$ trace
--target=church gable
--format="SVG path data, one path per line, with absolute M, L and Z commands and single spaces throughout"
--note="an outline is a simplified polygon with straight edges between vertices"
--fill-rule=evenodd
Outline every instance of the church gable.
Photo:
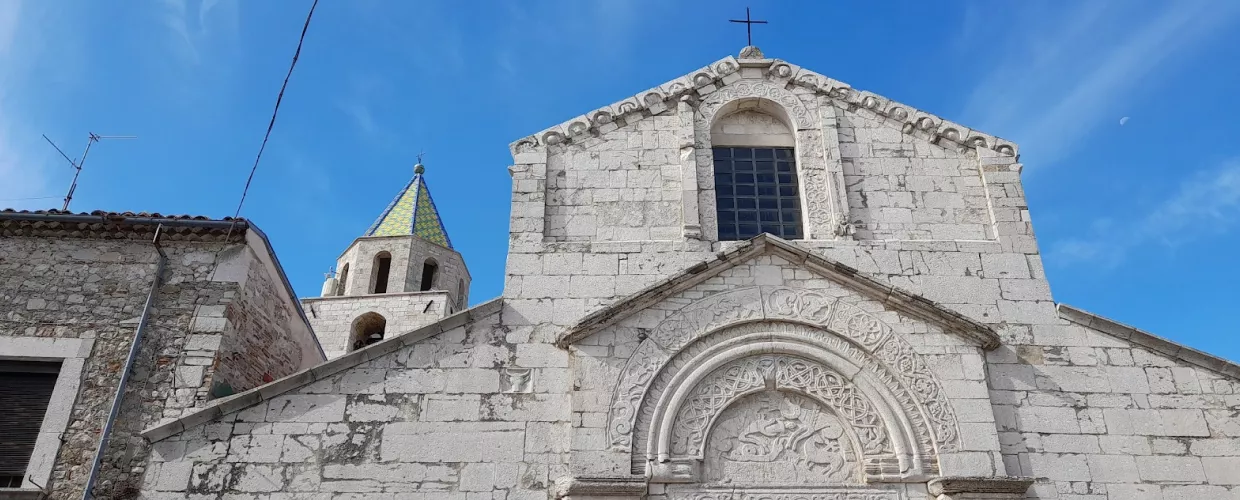
M 973 338 L 956 336 L 937 323 L 856 290 L 855 285 L 812 270 L 801 255 L 773 251 L 739 252 L 735 263 L 725 269 L 712 269 L 710 262 L 621 302 L 622 317 L 608 310 L 583 323 L 560 340 L 589 331 L 595 334 L 575 338 L 580 393 L 573 411 L 584 413 L 582 432 L 606 436 L 602 449 L 574 448 L 574 462 L 597 474 L 630 474 L 650 476 L 652 482 L 762 488 L 785 484 L 869 484 L 946 474 L 990 474 L 997 465 L 984 452 L 997 447 L 984 384 L 983 353 Z M 761 434 L 755 415 L 780 415 L 792 428 L 802 429 L 827 448 L 797 448 L 778 453 L 751 440 L 782 439 Z M 798 457 L 804 469 L 772 456 Z
M 672 82 L 513 143 L 514 167 L 513 245 L 589 241 L 735 241 L 768 232 L 788 239 L 830 240 L 848 238 L 889 241 L 953 241 L 998 242 L 1003 235 L 1029 233 L 1018 207 L 1020 191 L 1006 185 L 1019 182 L 1016 145 L 846 85 L 777 59 L 727 58 Z
M 762 279 L 751 277 L 751 285 L 783 283 L 785 273 L 803 277 L 811 275 L 837 286 L 849 289 L 850 293 L 884 304 L 879 307 L 933 324 L 968 339 L 973 343 L 989 350 L 999 346 L 998 336 L 989 327 L 923 298 L 859 274 L 855 270 L 809 251 L 797 245 L 769 235 L 761 235 L 727 252 L 719 254 L 714 259 L 700 263 L 587 316 L 557 338 L 557 344 L 563 347 L 573 344 L 644 309 L 657 306 L 669 307 L 661 303 L 703 282 L 717 277 L 760 256 L 772 255 L 787 263 L 795 263 L 792 268 L 767 270 L 780 274 Z M 778 310 L 772 308 L 771 313 L 779 314 Z
M 509 147 L 514 156 L 589 138 L 607 133 L 629 124 L 676 109 L 676 102 L 686 99 L 699 100 L 727 86 L 742 80 L 746 73 L 757 74 L 781 87 L 801 89 L 826 97 L 842 107 L 861 110 L 868 116 L 904 133 L 934 142 L 947 141 L 969 149 L 984 148 L 1006 156 L 1017 156 L 1017 145 L 1006 140 L 971 129 L 868 91 L 856 90 L 850 85 L 779 59 L 767 59 L 758 54 L 758 58 L 726 57 L 688 74 L 513 142 Z M 798 125 L 808 125 L 810 121 L 801 121 Z M 797 117 L 809 119 L 808 114 Z

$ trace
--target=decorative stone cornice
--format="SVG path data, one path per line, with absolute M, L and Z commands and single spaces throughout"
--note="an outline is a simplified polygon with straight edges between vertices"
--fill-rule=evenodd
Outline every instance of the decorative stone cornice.
M 850 85 L 778 59 L 752 58 L 739 59 L 729 56 L 688 74 L 615 103 L 595 110 L 511 143 L 510 152 L 515 155 L 562 145 L 615 130 L 621 126 L 673 109 L 677 100 L 687 96 L 694 101 L 740 79 L 741 67 L 764 69 L 764 79 L 790 87 L 801 87 L 827 97 L 838 107 L 871 113 L 881 122 L 906 134 L 940 144 L 950 143 L 965 149 L 990 149 L 1002 156 L 1017 157 L 1018 145 L 1000 138 L 974 130 L 871 92 L 854 89 Z
M 721 252 L 713 259 L 704 261 L 588 315 L 557 338 L 556 345 L 564 348 L 670 296 L 676 294 L 757 256 L 770 253 L 845 286 L 910 316 L 941 326 L 944 330 L 961 335 L 988 351 L 1000 346 L 1000 338 L 991 328 L 923 297 L 863 275 L 855 269 L 819 255 L 796 244 L 769 234 L 761 234 L 726 252 Z
M 1031 478 L 1019 477 L 943 477 L 932 480 L 927 483 L 928 491 L 942 500 L 957 498 L 998 499 L 1012 499 L 1023 498 L 1028 487 L 1035 481 Z

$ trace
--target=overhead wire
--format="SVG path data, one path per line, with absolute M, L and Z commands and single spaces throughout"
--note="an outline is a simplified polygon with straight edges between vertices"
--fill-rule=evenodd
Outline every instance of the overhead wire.
M 248 194 L 249 189 L 260 162 L 263 153 L 273 130 L 283 98 L 292 74 L 298 62 L 299 58 L 309 26 L 319 0 L 314 0 L 310 8 L 302 29 L 297 46 L 285 78 L 278 94 L 270 120 L 254 162 L 244 187 L 243 192 L 233 218 L 234 226 Z M 231 225 L 225 242 L 231 235 L 233 229 Z

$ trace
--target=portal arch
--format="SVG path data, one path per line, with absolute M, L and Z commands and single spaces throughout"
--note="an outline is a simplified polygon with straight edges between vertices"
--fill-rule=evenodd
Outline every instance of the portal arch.
M 889 374 L 850 343 L 829 332 L 800 324 L 773 322 L 758 322 L 723 328 L 690 345 L 668 361 L 642 397 L 633 431 L 633 473 L 646 474 L 657 482 L 701 482 L 707 439 L 724 410 L 743 398 L 767 390 L 812 399 L 841 421 L 857 454 L 852 462 L 864 482 L 922 479 L 938 473 L 937 453 L 925 418 L 891 389 Z

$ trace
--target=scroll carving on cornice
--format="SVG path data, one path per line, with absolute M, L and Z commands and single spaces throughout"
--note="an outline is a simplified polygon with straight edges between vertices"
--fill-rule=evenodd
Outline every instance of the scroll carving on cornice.
M 1002 156 L 1017 157 L 1018 147 L 1009 141 L 971 129 L 867 91 L 856 90 L 847 84 L 778 59 L 745 59 L 742 66 L 763 68 L 763 80 L 742 80 L 739 75 L 743 62 L 733 57 L 727 57 L 683 76 L 610 105 L 595 110 L 514 142 L 509 146 L 513 155 L 536 148 L 553 147 L 570 143 L 578 139 L 612 131 L 624 123 L 632 123 L 647 116 L 657 115 L 674 108 L 675 100 L 687 95 L 697 101 L 720 91 L 727 92 L 733 85 L 761 83 L 785 91 L 794 85 L 828 97 L 840 108 L 871 113 L 881 121 L 901 131 L 936 143 L 968 149 L 990 149 Z M 801 122 L 800 117 L 794 117 L 798 127 L 811 126 Z

